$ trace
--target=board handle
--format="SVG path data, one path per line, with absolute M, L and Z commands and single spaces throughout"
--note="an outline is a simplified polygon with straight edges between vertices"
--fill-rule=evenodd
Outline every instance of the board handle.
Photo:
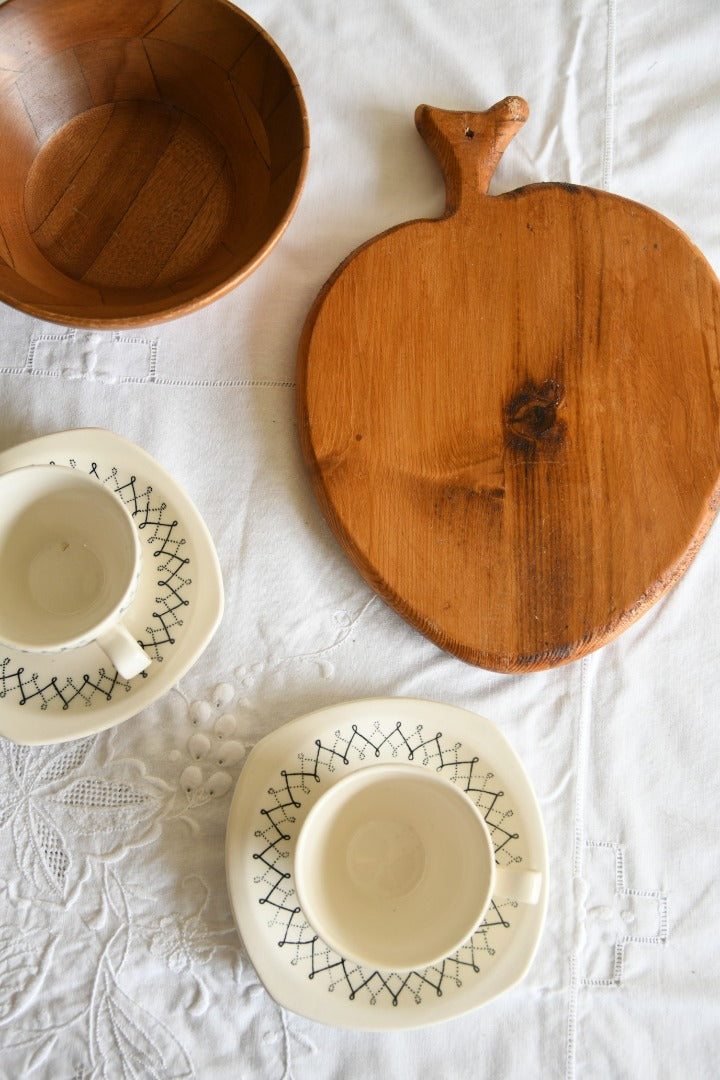
M 456 214 L 466 204 L 476 203 L 477 197 L 487 195 L 490 182 L 505 149 L 529 115 L 529 106 L 522 97 L 508 96 L 485 111 L 477 112 L 449 111 L 425 105 L 418 106 L 415 113 L 416 127 L 437 160 L 444 174 L 446 186 L 446 215 Z

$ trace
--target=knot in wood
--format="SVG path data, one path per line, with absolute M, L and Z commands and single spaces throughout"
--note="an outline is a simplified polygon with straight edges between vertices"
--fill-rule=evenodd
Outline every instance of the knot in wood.
M 540 442 L 561 442 L 564 434 L 564 423 L 558 420 L 557 409 L 564 397 L 564 388 L 554 380 L 547 380 L 541 384 L 528 383 L 521 387 L 510 400 L 505 409 L 505 424 L 513 442 L 519 440 L 520 444 L 534 444 Z

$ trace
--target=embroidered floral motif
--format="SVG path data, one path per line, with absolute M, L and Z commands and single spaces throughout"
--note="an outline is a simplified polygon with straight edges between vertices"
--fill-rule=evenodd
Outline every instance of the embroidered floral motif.
M 244 692 L 257 689 L 257 684 L 261 677 L 272 675 L 281 681 L 298 676 L 299 671 L 315 670 L 323 680 L 330 680 L 335 675 L 334 654 L 347 642 L 377 598 L 373 593 L 365 598 L 357 611 L 353 613 L 343 609 L 334 612 L 330 621 L 329 634 L 331 638 L 330 643 L 319 645 L 316 649 L 270 658 L 240 667 L 237 671 L 237 677 Z
M 235 715 L 225 710 L 234 696 L 234 688 L 228 683 L 216 687 L 211 696 L 211 701 L 198 700 L 189 705 L 189 715 L 193 729 L 183 749 L 173 751 L 170 756 L 172 761 L 181 767 L 178 778 L 179 789 L 184 803 L 184 815 L 212 799 L 218 799 L 228 794 L 246 753 L 245 743 L 237 736 L 240 725 Z
M 85 863 L 94 857 L 106 859 L 116 857 L 130 845 L 146 842 L 157 835 L 161 795 L 150 782 L 137 783 L 88 773 L 85 769 L 95 742 L 95 736 L 59 747 L 33 748 L 17 746 L 0 739 L 0 834 L 9 833 L 17 867 L 21 875 L 42 896 L 62 899 L 67 903 L 87 872 Z
M 196 874 L 184 879 L 173 902 L 182 907 L 161 917 L 143 915 L 136 918 L 133 931 L 144 939 L 152 955 L 163 961 L 173 973 L 189 982 L 192 988 L 186 1008 L 193 1015 L 203 1015 L 209 1005 L 209 993 L 200 969 L 214 961 L 219 964 L 219 952 L 226 952 L 225 961 L 232 965 L 234 981 L 239 982 L 242 970 L 239 942 L 233 925 L 213 926 L 207 921 L 210 892 L 207 885 Z M 141 891 L 133 889 L 132 896 L 142 896 Z M 152 898 L 144 896 L 152 911 Z
M 194 1075 L 188 1054 L 179 1040 L 147 1005 L 128 993 L 124 969 L 136 959 L 131 930 L 133 919 L 126 891 L 106 864 L 95 881 L 105 900 L 104 919 L 91 925 L 77 907 L 70 912 L 52 902 L 40 907 L 14 891 L 12 897 L 0 889 L 0 913 L 10 900 L 15 917 L 15 926 L 0 928 L 0 973 L 4 989 L 0 994 L 0 1044 L 3 1064 L 15 1066 L 3 1075 L 26 1076 L 48 1065 L 43 1075 L 53 1077 L 60 1074 L 49 1065 L 52 1060 L 63 1061 L 63 1074 L 114 1080 L 118 1077 L 189 1077 Z M 56 945 L 64 947 L 64 963 L 73 956 L 73 979 L 81 979 L 91 989 L 88 1000 L 75 1000 L 73 995 L 47 995 L 53 1003 L 53 1016 L 47 1008 L 28 1015 L 28 1009 L 40 995 L 51 972 Z
M 2 926 L 0 930 L 0 1024 L 5 1024 L 15 1019 L 31 1002 L 40 989 L 52 962 L 54 939 L 50 938 L 40 929 L 30 929 L 19 935 L 17 928 Z
M 232 683 L 220 683 L 200 701 L 189 702 L 178 692 L 152 705 L 154 744 L 145 761 L 125 752 L 135 746 L 129 724 L 61 746 L 37 747 L 18 746 L 0 739 L 0 906 L 0 1075 L 45 1080 L 111 1080 L 152 1077 L 175 1080 L 197 1076 L 185 1040 L 186 1023 L 174 1023 L 173 1016 L 201 1022 L 221 986 L 243 996 L 244 951 L 231 917 L 207 879 L 207 866 L 223 865 L 224 806 L 244 761 L 247 720 Z M 210 838 L 206 867 L 175 879 L 163 854 L 150 847 L 162 834 L 172 840 L 178 822 Z M 290 1029 L 280 1009 L 271 1006 L 271 1021 L 257 1037 L 277 1038 L 278 1075 L 290 1074 Z M 147 845 L 161 872 L 150 887 L 137 868 L 148 861 L 136 851 Z M 152 972 L 166 991 L 161 1001 L 139 973 Z M 173 750 L 162 750 L 169 734 Z

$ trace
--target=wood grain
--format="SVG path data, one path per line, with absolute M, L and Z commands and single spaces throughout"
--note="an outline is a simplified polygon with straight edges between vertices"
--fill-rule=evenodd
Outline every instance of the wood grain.
M 706 260 L 678 228 L 646 207 L 604 192 L 565 184 L 535 184 L 497 197 L 486 193 L 502 151 L 527 117 L 526 102 L 511 97 L 483 113 L 450 113 L 421 106 L 415 122 L 445 173 L 447 216 L 398 225 L 352 254 L 323 288 L 306 321 L 298 353 L 298 406 L 301 443 L 316 494 L 335 535 L 360 572 L 377 592 L 432 641 L 470 662 L 505 673 L 546 668 L 581 657 L 624 630 L 679 579 L 695 553 L 717 510 L 720 492 L 720 285 Z
M 285 58 L 261 28 L 227 0 L 133 0 L 133 4 L 81 0 L 11 0 L 0 6 L 0 133 L 3 147 L 3 172 L 0 181 L 0 299 L 41 318 L 82 326 L 121 327 L 157 322 L 191 311 L 227 292 L 252 271 L 278 241 L 297 205 L 307 168 L 308 124 L 301 92 Z

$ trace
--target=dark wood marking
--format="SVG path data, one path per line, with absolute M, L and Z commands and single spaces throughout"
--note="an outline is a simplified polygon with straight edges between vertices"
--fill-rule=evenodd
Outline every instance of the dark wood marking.
M 565 421 L 558 417 L 558 409 L 564 397 L 564 389 L 554 379 L 548 379 L 539 385 L 532 383 L 526 384 L 515 393 L 505 408 L 505 421 L 508 441 L 511 446 L 522 449 L 525 444 L 541 444 L 556 446 L 563 441 L 566 429 Z

